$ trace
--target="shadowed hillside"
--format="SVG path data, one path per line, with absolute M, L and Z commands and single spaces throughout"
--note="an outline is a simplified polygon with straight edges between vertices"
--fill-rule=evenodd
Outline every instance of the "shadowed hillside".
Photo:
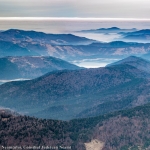
M 52 72 L 45 75 L 39 78 L 34 79 L 29 81 L 16 82 L 12 82 L 4 84 L 0 86 L 0 105 L 5 107 L 12 108 L 27 114 L 36 116 L 42 118 L 64 119 L 66 120 L 71 119 L 77 117 L 78 114 L 91 108 L 94 108 L 100 105 L 104 107 L 98 114 L 102 114 L 122 109 L 134 107 L 148 102 L 150 97 L 149 96 L 149 83 L 148 79 L 150 75 L 148 73 L 141 71 L 136 68 L 129 65 L 119 65 L 117 66 L 109 67 L 93 69 L 86 69 L 69 71 L 62 71 Z
M 10 56 L 11 57 L 6 57 L 0 58 L 0 68 L 1 72 L 0 76 L 0 80 L 16 79 L 20 78 L 31 79 L 41 76 L 49 72 L 59 70 L 66 70 L 64 69 L 72 70 L 79 69 L 81 68 L 77 66 L 69 63 L 60 59 L 48 56 L 49 57 L 39 56 L 21 56 L 16 57 Z
M 134 56 L 130 56 L 126 58 L 121 60 L 107 65 L 108 66 L 112 66 L 116 65 L 127 64 L 137 68 L 140 70 L 142 70 L 146 72 L 150 73 L 150 61 L 144 59 L 139 57 Z

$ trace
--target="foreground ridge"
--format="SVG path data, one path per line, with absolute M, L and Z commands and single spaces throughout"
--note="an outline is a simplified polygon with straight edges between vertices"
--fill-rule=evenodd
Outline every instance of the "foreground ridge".
M 115 112 L 110 114 L 97 117 L 81 119 L 72 120 L 68 122 L 64 121 L 51 120 L 41 119 L 25 116 L 15 116 L 11 114 L 4 111 L 0 111 L 0 124 L 1 128 L 0 133 L 0 146 L 13 146 L 18 145 L 32 146 L 46 146 L 57 147 L 61 149 L 60 147 L 66 147 L 76 150 L 74 149 L 84 150 L 88 145 L 83 143 L 89 143 L 93 139 L 97 139 L 98 145 L 103 147 L 103 150 L 107 149 L 108 150 L 115 150 L 119 149 L 123 150 L 127 150 L 131 148 L 136 148 L 140 147 L 144 150 L 150 146 L 150 132 L 149 128 L 150 120 L 150 104 L 145 105 L 137 107 L 133 109 Z M 103 142 L 103 146 L 99 144 Z

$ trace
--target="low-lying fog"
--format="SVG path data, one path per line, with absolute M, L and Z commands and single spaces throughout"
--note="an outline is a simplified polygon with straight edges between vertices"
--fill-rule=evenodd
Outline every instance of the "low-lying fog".
M 16 81 L 20 81 L 29 80 L 31 79 L 26 79 L 21 78 L 17 79 L 7 80 L 0 80 L 0 85 L 7 82 Z
M 73 34 L 77 36 L 84 37 L 95 40 L 102 42 L 110 42 L 118 40 L 122 38 L 122 35 L 121 34 L 113 33 L 108 34 L 98 33 L 89 33 L 77 32 L 73 32 Z
M 88 68 L 93 68 L 104 67 L 108 64 L 112 63 L 119 60 L 120 59 L 110 58 L 97 58 L 93 59 L 89 59 L 77 60 L 70 62 L 78 66 Z

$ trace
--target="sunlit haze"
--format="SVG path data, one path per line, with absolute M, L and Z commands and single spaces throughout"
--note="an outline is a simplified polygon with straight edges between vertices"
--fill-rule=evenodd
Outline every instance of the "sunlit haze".
M 26 0 L 0 0 L 0 16 L 3 17 L 86 17 L 107 18 L 150 18 L 149 13 L 150 15 L 150 8 L 149 10 L 150 2 L 149 0 L 110 0 L 101 1 L 99 0 L 84 0 L 80 1 L 74 0 Z

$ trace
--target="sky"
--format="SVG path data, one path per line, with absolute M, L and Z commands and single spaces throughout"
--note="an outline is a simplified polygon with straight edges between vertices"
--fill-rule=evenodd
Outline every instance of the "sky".
M 129 18 L 150 19 L 150 0 L 0 0 L 0 17 L 69 17 L 69 18 L 73 17 L 88 18 Z
M 132 27 L 140 29 L 145 28 L 150 28 L 150 0 L 0 0 L 0 30 L 6 30 L 12 28 L 22 29 L 27 30 L 34 30 L 46 32 L 50 33 L 61 33 L 80 30 L 85 29 L 94 29 L 99 28 L 116 26 L 122 28 L 132 28 Z

